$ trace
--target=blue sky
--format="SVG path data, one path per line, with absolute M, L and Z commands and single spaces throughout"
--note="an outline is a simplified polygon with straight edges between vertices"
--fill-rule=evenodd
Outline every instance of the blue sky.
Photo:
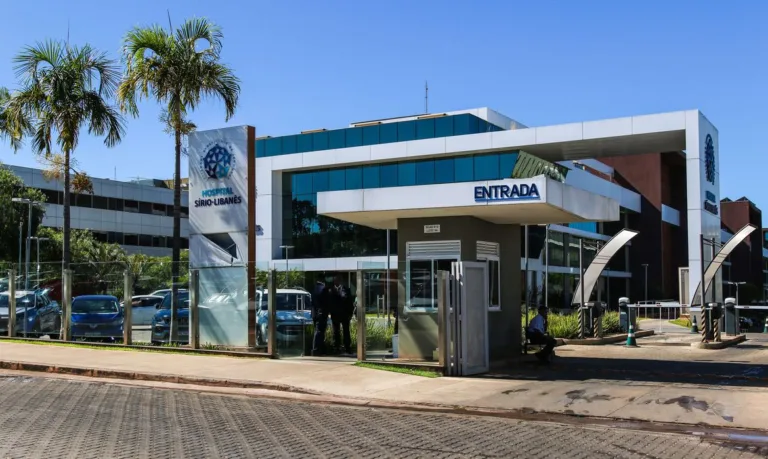
M 345 127 L 349 122 L 422 112 L 424 80 L 429 80 L 431 112 L 488 106 L 531 126 L 698 108 L 720 129 L 721 195 L 736 198 L 746 194 L 768 212 L 768 198 L 764 190 L 766 165 L 765 144 L 768 71 L 768 2 L 757 1 L 723 2 L 687 0 L 606 1 L 504 1 L 402 0 L 250 1 L 138 0 L 123 2 L 37 0 L 6 2 L 2 9 L 6 20 L 0 34 L 0 85 L 15 87 L 11 58 L 25 45 L 48 38 L 66 38 L 69 21 L 71 43 L 89 43 L 117 57 L 123 33 L 134 25 L 167 24 L 167 8 L 175 25 L 188 16 L 205 16 L 222 26 L 225 36 L 223 60 L 232 66 L 242 81 L 241 104 L 229 125 L 255 124 L 258 135 L 282 135 L 310 129 Z M 107 150 L 98 139 L 84 136 L 75 154 L 82 168 L 95 177 L 131 178 L 171 177 L 174 145 L 159 123 L 157 106 L 149 101 L 141 106 L 141 118 L 128 120 L 127 134 L 121 145 Z M 224 111 L 220 104 L 211 101 L 191 116 L 200 129 L 224 126 Z M 36 161 L 27 149 L 14 155 L 6 145 L 0 145 L 0 162 L 35 167 Z

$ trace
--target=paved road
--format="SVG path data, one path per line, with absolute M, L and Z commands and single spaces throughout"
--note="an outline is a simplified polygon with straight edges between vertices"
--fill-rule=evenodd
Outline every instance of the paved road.
M 633 431 L 606 427 L 585 427 L 512 420 L 354 408 L 135 387 L 57 379 L 33 378 L 0 374 L 0 458 L 142 458 L 339 457 L 429 457 L 452 458 L 476 457 L 571 458 L 736 458 L 759 457 L 760 451 L 703 442 L 694 437 Z

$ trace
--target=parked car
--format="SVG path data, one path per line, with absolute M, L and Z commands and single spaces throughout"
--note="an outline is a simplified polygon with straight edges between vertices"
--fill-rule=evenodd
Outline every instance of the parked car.
M 162 303 L 164 296 L 142 295 L 137 295 L 132 297 L 131 308 L 131 321 L 132 325 L 151 325 L 153 316 L 156 314 L 158 305 Z
M 164 297 L 169 294 L 171 294 L 172 289 L 162 289 L 154 291 L 149 295 L 151 296 L 157 296 Z M 181 292 L 187 292 L 187 289 L 184 289 L 180 288 L 176 291 Z
M 55 340 L 59 336 L 61 325 L 61 310 L 58 303 L 49 299 L 46 290 L 40 291 L 16 291 L 16 335 L 24 336 L 26 330 L 27 336 L 37 336 L 48 335 Z M 9 316 L 9 292 L 1 292 L 0 297 L 0 333 L 7 333 Z
M 171 306 L 171 294 L 169 293 L 164 297 L 162 302 L 157 306 L 157 310 L 152 319 L 152 331 L 151 338 L 152 344 L 160 344 L 169 342 L 170 334 Z M 180 290 L 177 297 L 178 313 L 178 344 L 187 344 L 189 339 L 189 292 Z
M 276 337 L 279 342 L 290 343 L 300 342 L 304 328 L 312 325 L 311 306 L 312 297 L 307 291 L 298 289 L 276 289 Z M 260 306 L 257 315 L 257 324 L 256 337 L 258 345 L 266 345 L 268 340 L 268 291 L 259 289 L 256 300 Z
M 108 295 L 84 295 L 73 298 L 71 316 L 71 334 L 73 338 L 78 339 L 118 340 L 123 338 L 124 318 L 124 313 L 116 297 Z

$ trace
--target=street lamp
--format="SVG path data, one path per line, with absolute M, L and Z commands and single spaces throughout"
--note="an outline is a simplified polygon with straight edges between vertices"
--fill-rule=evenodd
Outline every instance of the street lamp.
M 286 263 L 286 288 L 289 288 L 289 272 L 288 274 L 289 267 L 288 262 L 289 258 L 288 253 L 289 250 L 294 248 L 294 246 L 288 245 L 282 245 L 278 248 L 284 250 L 284 254 Z
M 645 292 L 645 301 L 648 301 L 648 266 L 650 266 L 646 263 L 641 265 L 644 267 L 645 273 L 644 286 Z
M 31 239 L 36 241 L 37 266 L 36 269 L 36 281 L 39 288 L 40 280 L 40 241 L 47 241 L 51 239 L 44 237 L 31 237 Z
M 12 198 L 12 202 L 17 203 L 27 204 L 29 208 L 28 219 L 26 249 L 25 283 L 25 290 L 29 290 L 29 276 L 30 254 L 31 235 L 32 217 L 32 206 L 34 205 L 43 204 L 27 198 Z
M 739 305 L 739 286 L 747 283 L 743 281 L 738 282 L 732 281 L 725 281 L 724 283 L 728 285 L 732 285 L 736 287 L 736 298 L 735 296 L 736 301 L 736 305 Z

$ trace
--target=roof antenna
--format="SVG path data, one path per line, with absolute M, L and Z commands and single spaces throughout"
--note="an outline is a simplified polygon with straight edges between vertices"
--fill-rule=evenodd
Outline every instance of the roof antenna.
M 425 114 L 427 114 L 429 113 L 428 108 L 428 83 L 429 82 L 425 81 Z
M 169 9 L 167 10 L 169 25 L 170 33 L 173 34 L 173 28 L 172 26 L 170 13 Z
M 70 21 L 68 17 L 67 30 L 67 49 L 69 49 L 70 45 Z

